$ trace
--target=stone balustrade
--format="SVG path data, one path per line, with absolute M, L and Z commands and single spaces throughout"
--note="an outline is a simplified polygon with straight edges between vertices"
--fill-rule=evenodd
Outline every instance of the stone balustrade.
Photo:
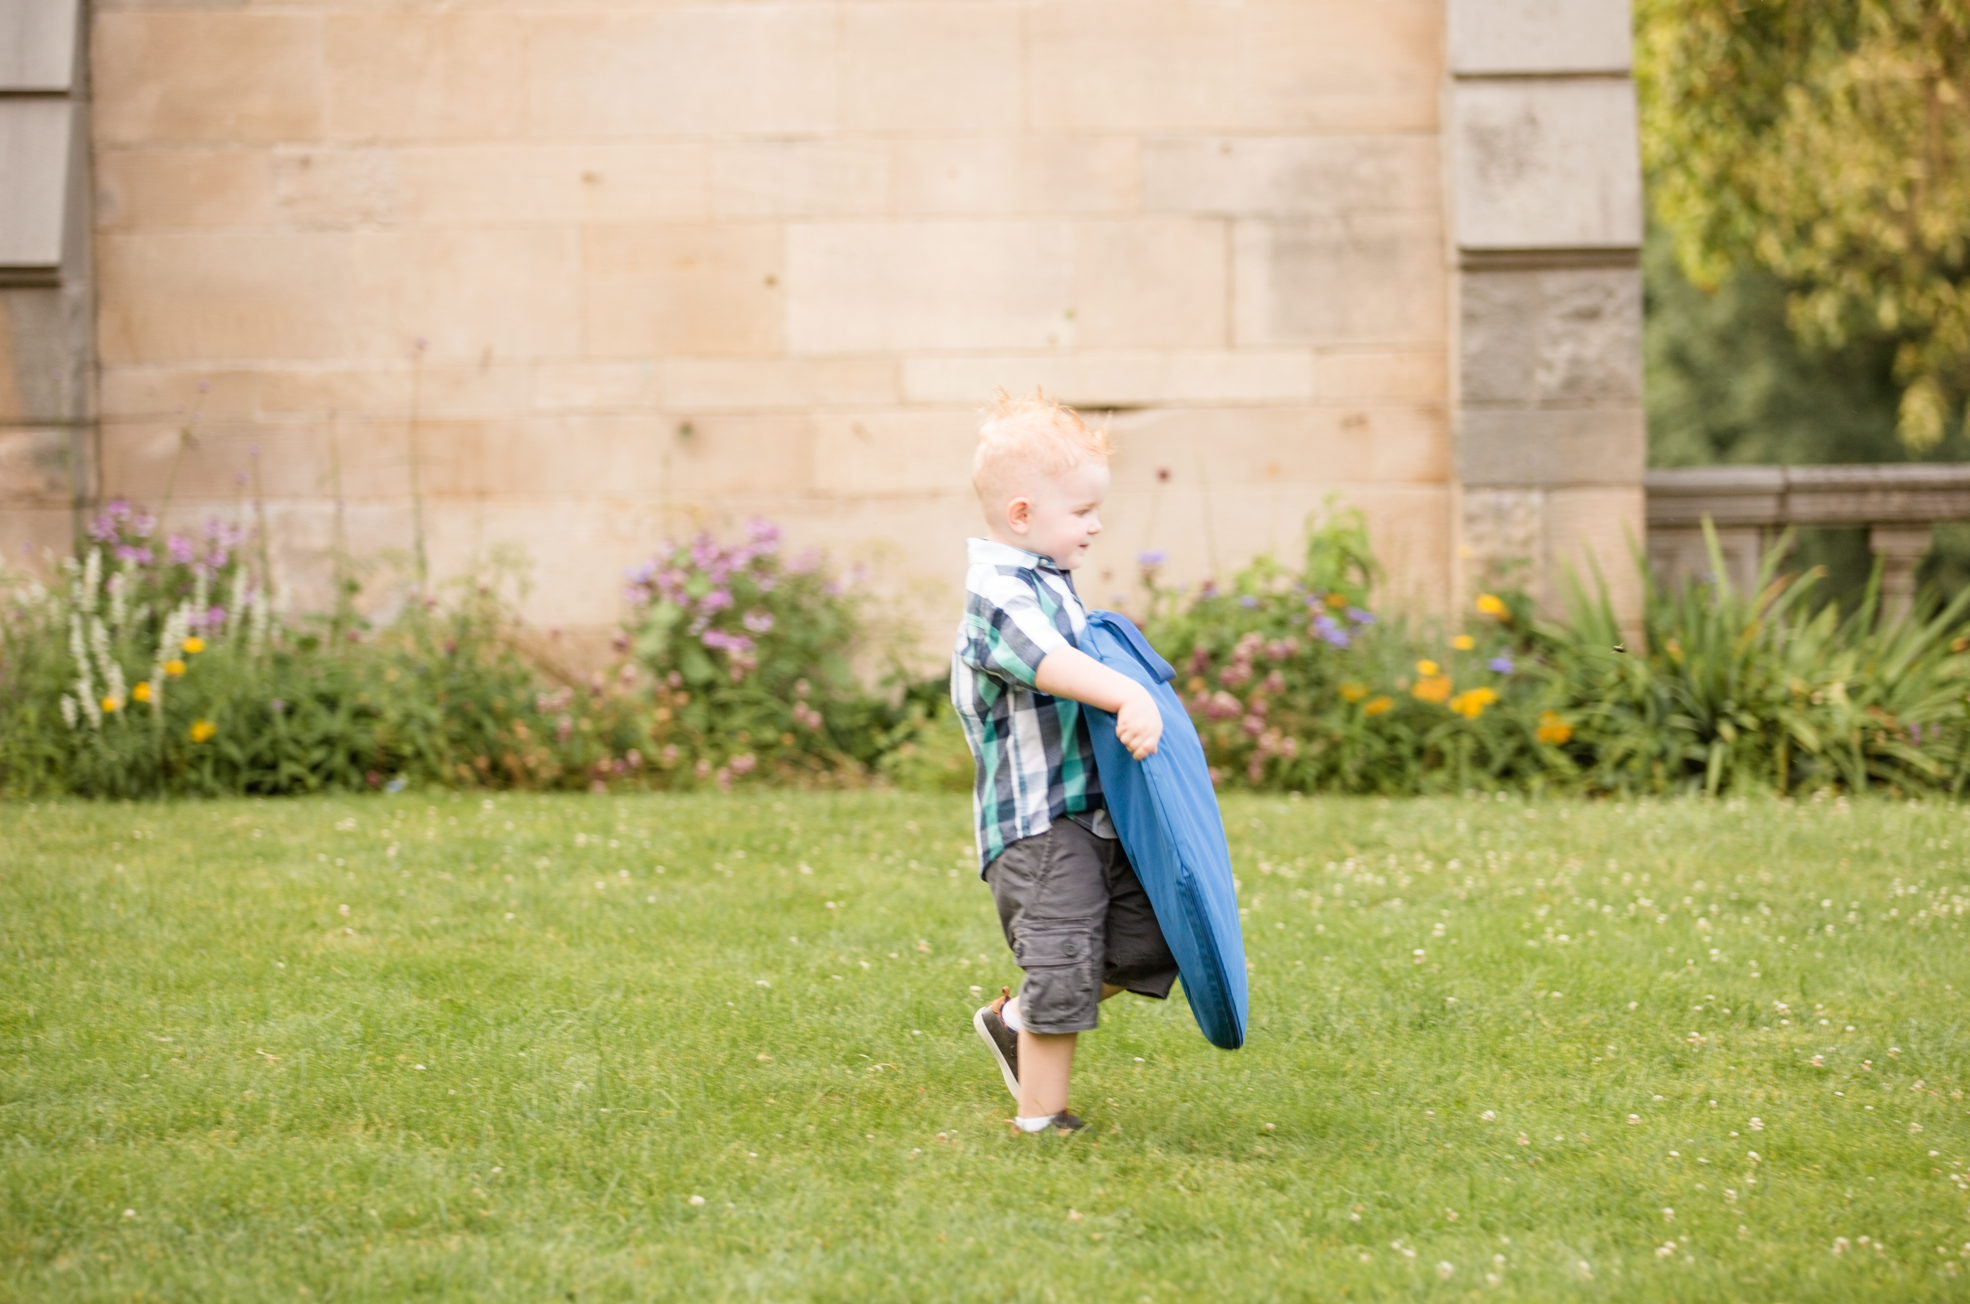
M 1872 548 L 1882 561 L 1884 606 L 1892 615 L 1907 611 L 1912 603 L 1917 569 L 1930 547 L 1933 524 L 1970 519 L 1970 464 L 1915 464 L 1911 465 L 1731 466 L 1660 469 L 1647 473 L 1647 553 L 1652 572 L 1665 583 L 1711 570 L 1702 524 L 1707 518 L 1716 530 L 1728 580 L 1744 589 L 1755 583 L 1760 556 L 1782 530 L 1793 527 L 1867 527 Z

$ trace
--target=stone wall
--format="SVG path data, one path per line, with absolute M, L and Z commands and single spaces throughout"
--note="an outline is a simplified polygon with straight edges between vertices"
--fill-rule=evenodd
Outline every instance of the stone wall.
M 1451 0 L 1447 103 L 1454 244 L 1452 417 L 1457 444 L 1459 589 L 1465 597 L 1477 586 L 1507 582 L 1530 588 L 1550 608 L 1564 604 L 1569 573 L 1590 584 L 1596 569 L 1606 578 L 1617 612 L 1632 622 L 1639 617 L 1640 585 L 1634 558 L 1644 546 L 1645 431 L 1641 388 L 1641 188 L 1628 0 Z
M 1400 595 L 1439 605 L 1451 584 L 1452 458 L 1445 412 L 1449 307 L 1438 125 L 1445 19 L 1439 0 L 1172 3 L 1167 0 L 946 0 L 929 3 L 429 3 L 98 0 L 94 21 L 103 491 L 156 501 L 175 475 L 175 516 L 234 509 L 256 475 L 299 597 L 317 597 L 339 493 L 354 546 L 410 548 L 414 467 L 434 566 L 454 571 L 501 541 L 522 544 L 535 559 L 534 618 L 571 627 L 607 625 L 616 612 L 619 569 L 670 533 L 763 512 L 801 541 L 873 556 L 890 584 L 923 600 L 932 644 L 946 639 L 965 536 L 979 529 L 965 474 L 979 410 L 991 388 L 1035 386 L 1110 417 L 1120 448 L 1106 550 L 1088 591 L 1102 601 L 1133 580 L 1138 549 L 1167 550 L 1177 579 L 1225 571 L 1258 549 L 1295 549 L 1305 517 L 1333 494 L 1368 511 Z

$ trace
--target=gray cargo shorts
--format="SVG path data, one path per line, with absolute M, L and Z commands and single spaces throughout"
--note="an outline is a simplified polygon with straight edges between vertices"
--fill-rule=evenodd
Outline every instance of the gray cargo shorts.
M 1007 941 L 1025 975 L 1018 998 L 1023 1025 L 1037 1034 L 1067 1034 L 1097 1028 L 1103 982 L 1155 999 L 1166 999 L 1179 973 L 1148 898 L 1117 839 L 1100 838 L 1070 818 L 1060 818 L 1047 831 L 1012 843 L 985 870 Z

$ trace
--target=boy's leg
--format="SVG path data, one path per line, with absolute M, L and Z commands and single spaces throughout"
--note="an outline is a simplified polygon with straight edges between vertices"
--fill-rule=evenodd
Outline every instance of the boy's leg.
M 1067 1109 L 1072 1066 L 1078 1034 L 1046 1035 L 1022 1029 L 1019 1033 L 1019 1115 L 1028 1118 L 1047 1117 Z M 1100 999 L 1106 1000 L 1126 989 L 1104 983 Z
M 1046 832 L 1013 843 L 986 871 L 1009 946 L 1025 975 L 1018 1000 L 999 1009 L 1005 1026 L 1016 1029 L 1017 1089 L 1022 1118 L 1050 1117 L 1065 1111 L 1075 1034 L 1097 1025 L 1096 1007 L 1102 998 L 1107 884 L 1096 838 L 1074 822 L 1062 819 Z M 1027 1113 L 1036 1101 L 1051 1105 L 1044 1114 Z

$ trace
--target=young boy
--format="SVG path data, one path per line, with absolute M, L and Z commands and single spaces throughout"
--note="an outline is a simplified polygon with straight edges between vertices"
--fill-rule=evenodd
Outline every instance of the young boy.
M 1105 809 L 1082 703 L 1117 714 L 1117 736 L 1138 760 L 1157 750 L 1161 716 L 1147 689 L 1077 650 L 1088 618 L 1071 580 L 1101 528 L 1098 511 L 1109 485 L 1108 440 L 1069 410 L 1042 398 L 1013 400 L 1003 394 L 981 430 L 972 473 L 990 537 L 968 540 L 967 602 L 952 658 L 952 695 L 976 763 L 974 802 L 980 862 L 1016 962 L 1025 974 L 1017 1000 L 1005 992 L 973 1018 L 1018 1105 L 1014 1126 L 1021 1132 L 1070 1134 L 1085 1126 L 1067 1107 L 1076 1034 L 1098 1026 L 1098 1003 L 1124 990 L 1164 1000 L 1178 974 L 1175 961 Z

